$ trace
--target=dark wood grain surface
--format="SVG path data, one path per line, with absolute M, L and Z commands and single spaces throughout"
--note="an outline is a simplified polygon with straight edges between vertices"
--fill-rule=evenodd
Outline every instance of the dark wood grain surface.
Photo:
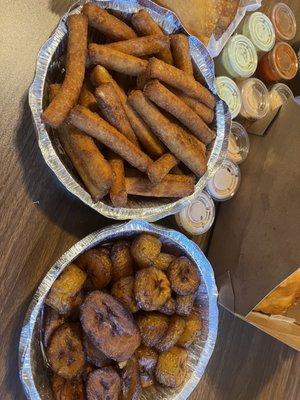
M 38 150 L 27 99 L 28 88 L 33 78 L 36 56 L 40 46 L 49 36 L 61 16 L 72 2 L 65 0 L 2 0 L 0 22 L 1 37 L 0 46 L 0 80 L 1 84 L 0 97 L 1 170 L 0 179 L 1 212 L 0 227 L 1 236 L 0 255 L 0 400 L 20 400 L 25 399 L 18 377 L 18 345 L 20 330 L 25 311 L 38 284 L 51 265 L 72 245 L 79 239 L 102 226 L 108 225 L 112 222 L 100 216 L 66 193 L 59 185 L 45 164 Z M 218 339 L 215 351 L 208 368 L 192 399 L 221 400 L 293 400 L 300 397 L 299 373 L 300 369 L 299 354 L 220 309 L 220 322 Z M 299 0 L 293 0 L 294 5 L 300 13 Z

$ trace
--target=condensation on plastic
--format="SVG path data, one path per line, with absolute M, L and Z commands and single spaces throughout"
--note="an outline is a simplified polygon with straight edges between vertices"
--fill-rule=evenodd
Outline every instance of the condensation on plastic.
M 49 371 L 46 366 L 41 345 L 41 320 L 44 300 L 53 283 L 64 268 L 83 252 L 97 245 L 108 243 L 116 239 L 131 237 L 141 232 L 147 232 L 157 235 L 170 252 L 170 248 L 179 254 L 184 254 L 191 258 L 197 265 L 201 276 L 201 284 L 197 293 L 195 310 L 201 314 L 203 326 L 200 336 L 195 344 L 189 349 L 188 368 L 188 378 L 182 387 L 175 389 L 171 389 L 157 385 L 142 392 L 141 400 L 187 399 L 201 379 L 213 351 L 216 340 L 218 325 L 217 290 L 215 283 L 213 271 L 211 265 L 197 245 L 179 232 L 155 225 L 150 224 L 144 221 L 135 220 L 123 224 L 115 225 L 93 233 L 78 242 L 61 257 L 52 267 L 46 275 L 37 290 L 27 312 L 22 329 L 19 347 L 19 373 L 27 398 L 31 400 L 53 400 L 49 382 Z
M 210 55 L 214 58 L 219 55 L 229 39 L 235 31 L 247 12 L 253 12 L 261 7 L 261 0 L 241 0 L 237 13 L 234 19 L 228 28 L 223 34 L 220 39 L 216 40 L 214 36 L 212 36 L 207 47 Z
M 42 47 L 38 54 L 35 77 L 29 91 L 29 101 L 37 133 L 39 146 L 45 161 L 65 188 L 95 210 L 106 217 L 120 220 L 133 219 L 141 219 L 151 221 L 155 221 L 169 215 L 177 213 L 192 202 L 203 190 L 206 184 L 223 162 L 227 151 L 231 120 L 227 105 L 217 96 L 214 80 L 214 64 L 207 50 L 201 42 L 194 36 L 189 36 L 192 57 L 196 68 L 196 73 L 203 76 L 207 85 L 216 97 L 216 115 L 214 123 L 217 136 L 214 142 L 210 145 L 209 152 L 208 169 L 206 173 L 198 182 L 192 195 L 178 200 L 170 199 L 150 199 L 134 197 L 130 199 L 126 208 L 113 208 L 110 203 L 101 201 L 96 203 L 92 201 L 91 196 L 81 184 L 54 131 L 41 121 L 41 114 L 46 102 L 48 85 L 62 79 L 63 56 L 66 46 L 66 20 L 69 13 L 79 13 L 83 4 L 88 1 L 79 1 L 72 6 L 68 13 L 63 16 L 53 34 Z M 103 8 L 108 8 L 117 12 L 126 19 L 133 13 L 143 8 L 147 9 L 156 22 L 169 34 L 173 32 L 181 31 L 188 34 L 174 13 L 157 5 L 149 0 L 125 0 L 103 1 L 96 0 L 91 1 Z M 99 36 L 93 32 L 93 38 L 99 40 Z

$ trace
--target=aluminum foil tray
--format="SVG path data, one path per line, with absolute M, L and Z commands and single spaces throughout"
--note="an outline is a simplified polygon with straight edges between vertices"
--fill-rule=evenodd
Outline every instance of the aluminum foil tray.
M 113 208 L 110 202 L 100 201 L 95 203 L 80 181 L 61 145 L 54 131 L 40 120 L 43 108 L 47 105 L 47 93 L 48 85 L 62 80 L 63 64 L 67 36 L 66 19 L 70 13 L 79 13 L 84 3 L 89 2 L 81 0 L 73 5 L 70 9 L 61 19 L 53 34 L 42 47 L 38 54 L 35 76 L 29 91 L 29 101 L 37 134 L 39 147 L 46 162 L 58 179 L 66 189 L 101 214 L 107 217 L 120 220 L 132 219 L 136 218 L 150 221 L 154 221 L 176 213 L 185 207 L 198 196 L 206 185 L 207 180 L 212 177 L 224 160 L 227 151 L 231 120 L 227 105 L 217 96 L 214 81 L 214 64 L 205 46 L 195 37 L 188 34 L 175 14 L 168 10 L 157 5 L 149 0 L 93 0 L 92 2 L 103 8 L 113 10 L 126 20 L 134 13 L 143 8 L 148 10 L 151 15 L 166 33 L 183 32 L 189 36 L 190 45 L 193 62 L 196 68 L 196 74 L 203 76 L 208 87 L 216 95 L 216 115 L 214 123 L 217 137 L 210 147 L 207 173 L 200 179 L 195 187 L 195 191 L 191 196 L 176 200 L 172 199 L 152 199 L 131 197 L 126 208 Z M 98 41 L 102 38 L 93 31 L 93 39 Z
M 94 232 L 77 243 L 60 258 L 52 267 L 46 275 L 37 290 L 27 312 L 21 334 L 19 346 L 19 367 L 20 376 L 27 398 L 31 400 L 53 400 L 49 380 L 49 374 L 43 356 L 41 341 L 41 320 L 44 300 L 51 286 L 57 277 L 64 269 L 69 264 L 81 253 L 99 244 L 104 244 L 116 239 L 131 237 L 141 232 L 149 232 L 158 236 L 167 250 L 180 254 L 184 254 L 191 258 L 198 266 L 201 277 L 201 284 L 197 293 L 195 308 L 201 314 L 203 322 L 203 328 L 197 342 L 189 349 L 188 368 L 188 377 L 184 385 L 177 389 L 171 389 L 160 386 L 151 387 L 144 391 L 140 399 L 144 400 L 187 399 L 201 379 L 214 348 L 217 334 L 218 322 L 217 291 L 212 267 L 198 246 L 181 233 L 139 220 L 135 220 L 124 224 L 116 225 Z

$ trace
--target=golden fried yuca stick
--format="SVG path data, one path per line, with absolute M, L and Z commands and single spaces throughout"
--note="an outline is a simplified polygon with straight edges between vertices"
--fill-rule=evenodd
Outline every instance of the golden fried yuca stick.
M 109 164 L 105 159 L 92 138 L 69 124 L 62 124 L 58 131 L 60 141 L 66 153 L 70 159 L 74 167 L 90 194 L 94 201 L 99 201 L 108 193 L 113 181 L 113 177 L 111 168 Z M 49 89 L 49 96 L 51 100 L 58 94 L 61 86 L 60 84 L 52 84 Z M 88 102 L 86 98 L 82 101 L 87 105 Z
M 211 124 L 214 119 L 214 111 L 210 108 L 205 105 L 198 100 L 188 96 L 178 91 L 175 91 L 175 94 L 185 103 L 197 113 L 207 124 Z
M 189 137 L 189 134 L 175 124 L 171 122 L 158 110 L 156 106 L 147 99 L 141 91 L 135 90 L 129 94 L 129 102 L 134 109 L 139 114 L 155 133 L 176 157 L 176 158 L 180 160 L 192 171 L 198 176 L 202 176 L 207 170 L 206 160 L 203 156 L 203 154 L 199 154 L 199 149 L 195 148 Z
M 144 36 L 147 35 L 159 34 L 162 35 L 164 34 L 161 28 L 159 27 L 146 10 L 140 10 L 139 12 L 133 15 L 131 21 L 134 28 L 139 34 Z M 158 55 L 158 57 L 167 63 L 173 64 L 173 60 L 172 55 L 170 49 L 163 49 Z
M 114 71 L 122 73 L 126 75 L 137 76 L 144 72 L 148 65 L 148 61 L 139 58 L 128 54 L 123 53 L 117 50 L 93 43 L 88 45 L 89 53 L 89 58 L 92 64 L 100 64 L 106 68 L 110 69 Z
M 181 70 L 185 71 L 189 75 L 193 76 L 193 67 L 191 57 L 189 44 L 189 40 L 187 36 L 183 34 L 175 34 L 170 36 L 170 40 L 173 57 L 174 61 L 174 65 Z
M 215 100 L 214 96 L 210 91 L 197 81 L 191 76 L 177 68 L 166 63 L 153 57 L 149 61 L 148 66 L 144 73 L 147 80 L 154 79 L 158 79 L 168 85 L 175 88 L 180 90 L 189 96 L 195 98 L 199 100 L 212 109 L 215 107 Z
M 112 43 L 104 45 L 105 47 L 112 48 L 121 52 L 139 57 L 159 53 L 161 50 L 170 48 L 170 40 L 168 36 L 164 35 L 151 35 Z
M 143 172 L 147 171 L 148 168 L 152 161 L 149 156 L 148 156 L 132 143 L 121 133 L 98 115 L 83 107 L 78 105 L 70 112 L 70 122 L 79 129 L 80 129 L 97 139 L 123 158 L 130 164 Z
M 127 195 L 125 181 L 125 177 L 124 164 L 123 160 L 117 156 L 110 159 L 110 163 L 113 173 L 114 177 L 112 186 L 109 193 L 112 204 L 116 207 L 122 207 L 126 206 L 127 202 Z
M 194 112 L 191 108 L 172 92 L 169 90 L 157 80 L 152 80 L 147 83 L 144 88 L 144 94 L 153 102 L 161 108 L 167 111 L 174 116 L 194 134 L 195 136 L 206 144 L 208 144 L 215 138 L 215 134 L 206 124 L 199 115 Z
M 66 71 L 64 81 L 58 94 L 48 107 L 43 111 L 42 118 L 44 122 L 56 128 L 62 124 L 67 117 L 70 111 L 77 101 L 79 97 L 84 78 L 87 50 L 87 19 L 84 15 L 78 14 L 80 15 L 70 15 L 67 20 L 68 30 L 68 41 L 67 50 Z
M 126 189 L 128 194 L 149 197 L 160 197 L 179 198 L 191 195 L 194 191 L 194 180 L 192 177 L 183 175 L 167 175 L 159 184 L 155 185 L 149 180 L 145 178 L 139 177 L 126 177 Z
M 178 163 L 178 160 L 171 154 L 170 153 L 166 153 L 153 163 L 148 169 L 148 175 L 151 182 L 155 184 L 159 183 Z
M 96 99 L 94 95 L 88 88 L 85 82 L 82 87 L 78 103 L 79 104 L 90 109 L 91 111 L 96 112 L 97 112 L 98 109 L 99 111 Z
M 112 170 L 108 162 L 104 157 L 96 145 L 93 139 L 81 131 L 70 125 L 63 125 L 59 130 L 59 137 L 63 147 L 70 159 L 75 169 L 78 173 L 87 189 L 91 195 L 92 199 L 96 202 L 100 200 L 108 193 L 113 181 Z
M 133 130 L 126 115 L 124 108 L 120 99 L 112 83 L 103 83 L 96 88 L 95 93 L 98 105 L 104 116 L 107 121 L 122 133 L 133 143 L 137 146 L 139 145 Z
M 120 20 L 116 17 L 110 14 L 105 10 L 91 3 L 88 3 L 83 6 L 82 13 L 86 15 L 88 19 L 89 25 L 95 28 L 105 35 L 111 39 L 116 40 L 124 40 L 136 37 L 135 33 L 127 24 Z
M 152 157 L 157 158 L 163 155 L 166 151 L 165 147 L 159 140 L 151 131 L 138 115 L 127 102 L 127 97 L 125 93 L 118 84 L 104 67 L 98 65 L 92 70 L 90 78 L 94 86 L 98 86 L 103 83 L 107 83 L 110 82 L 113 86 L 123 104 L 125 112 L 134 131 L 140 142 L 148 154 Z

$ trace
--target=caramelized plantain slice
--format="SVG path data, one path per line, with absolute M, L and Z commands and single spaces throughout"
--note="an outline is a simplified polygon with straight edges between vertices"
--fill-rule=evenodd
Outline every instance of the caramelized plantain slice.
M 192 294 L 196 292 L 200 284 L 200 279 L 199 272 L 196 265 L 190 260 L 186 257 L 182 256 L 173 261 L 170 265 L 168 269 L 168 277 L 170 281 L 172 289 L 179 295 L 188 295 Z
M 135 299 L 134 288 L 135 280 L 133 276 L 129 276 L 121 278 L 113 284 L 111 291 L 112 296 L 116 298 L 118 300 L 127 308 L 133 313 L 137 312 L 139 308 L 138 307 Z
M 139 372 L 139 367 L 137 359 L 134 356 L 128 360 L 125 367 L 122 369 L 121 378 L 121 389 L 120 400 L 139 400 L 141 392 L 141 388 Z
M 124 277 L 130 276 L 134 275 L 134 261 L 130 251 L 130 242 L 126 241 L 120 241 L 115 243 L 112 247 L 110 255 L 111 255 L 112 267 L 112 277 L 113 283 Z
M 200 316 L 199 316 L 197 312 L 193 311 L 185 320 L 186 323 L 185 328 L 182 334 L 177 343 L 177 345 L 186 348 L 190 347 L 197 339 L 199 336 L 201 332 L 202 326 L 202 320 Z
M 176 346 L 175 346 L 167 351 L 160 354 L 158 360 L 156 368 L 156 377 L 157 381 L 163 385 L 174 388 L 179 386 L 183 384 L 185 380 L 187 372 L 187 352 L 186 350 Z
M 133 257 L 139 268 L 146 268 L 152 266 L 154 261 L 158 256 L 161 250 L 162 245 L 159 239 L 152 235 L 146 233 L 142 233 L 135 238 L 131 246 L 131 253 Z
M 106 367 L 104 368 L 98 369 L 90 373 L 87 380 L 86 391 L 88 400 L 118 400 L 121 384 L 120 378 L 118 374 L 113 367 Z
M 154 377 L 155 369 L 158 359 L 158 355 L 155 350 L 145 346 L 140 346 L 136 352 L 136 356 L 138 360 L 140 377 L 141 384 L 142 388 L 146 388 L 154 384 Z
M 52 392 L 55 400 L 86 400 L 85 390 L 83 382 L 81 378 L 71 380 L 67 380 L 64 378 L 56 374 L 54 374 L 51 379 Z
M 65 317 L 64 315 L 60 315 L 57 311 L 52 308 L 48 306 L 45 306 L 44 310 L 43 327 L 43 342 L 45 347 L 47 347 L 50 339 L 55 330 L 60 326 L 65 323 Z
M 145 346 L 152 347 L 156 345 L 164 335 L 168 329 L 169 319 L 166 315 L 161 314 L 157 312 L 150 312 L 152 313 L 147 313 L 137 316 L 136 321 L 139 327 L 141 335 L 142 341 Z
M 157 342 L 156 348 L 158 351 L 163 352 L 168 350 L 175 345 L 183 333 L 184 332 L 185 324 L 185 320 L 181 317 L 177 315 L 174 315 L 170 317 L 168 328 L 165 334 L 158 343 Z

